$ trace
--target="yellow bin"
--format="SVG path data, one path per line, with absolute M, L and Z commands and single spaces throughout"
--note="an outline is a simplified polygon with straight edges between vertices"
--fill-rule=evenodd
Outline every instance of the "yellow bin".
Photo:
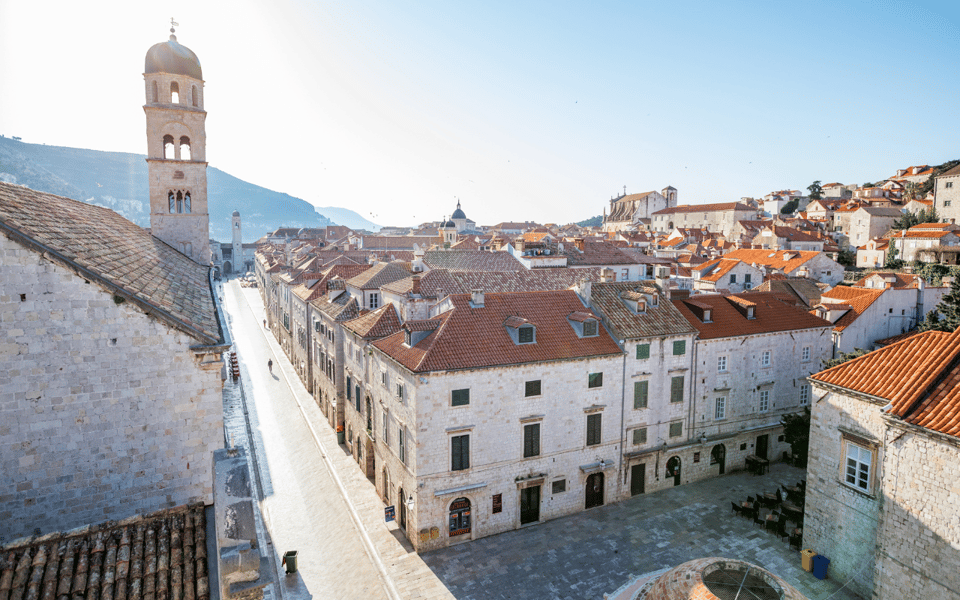
M 818 554 L 811 549 L 805 549 L 801 551 L 801 559 L 803 571 L 812 572 L 813 566 L 813 558 Z

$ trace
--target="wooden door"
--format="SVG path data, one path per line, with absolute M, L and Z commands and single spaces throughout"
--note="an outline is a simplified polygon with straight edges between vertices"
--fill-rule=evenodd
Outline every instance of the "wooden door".
M 768 450 L 769 436 L 765 434 L 757 437 L 755 455 L 763 459 L 768 459 Z
M 721 475 L 725 473 L 725 447 L 723 444 L 719 444 L 714 446 L 711 452 L 711 464 L 719 464 L 719 474 Z
M 604 505 L 604 474 L 600 472 L 590 475 L 587 479 L 585 489 L 585 508 L 588 509 L 594 507 Z
M 645 464 L 636 464 L 631 467 L 631 488 L 630 486 L 631 496 L 643 494 L 645 490 Z
M 674 480 L 674 486 L 680 485 L 681 481 L 681 460 L 677 455 L 669 459 L 666 466 L 666 474 L 668 477 L 672 476 Z
M 539 521 L 540 491 L 540 486 L 532 486 L 520 490 L 520 521 L 521 525 Z

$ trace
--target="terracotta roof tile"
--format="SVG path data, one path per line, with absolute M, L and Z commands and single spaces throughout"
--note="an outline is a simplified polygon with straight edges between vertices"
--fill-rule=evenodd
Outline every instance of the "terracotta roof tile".
M 386 304 L 380 308 L 355 319 L 343 322 L 343 326 L 366 340 L 383 338 L 400 330 L 400 319 L 393 304 Z
M 106 523 L 69 532 L 49 534 L 35 539 L 25 538 L 0 548 L 0 597 L 11 600 L 52 600 L 56 598 L 93 599 L 179 598 L 183 600 L 206 600 L 210 598 L 210 583 L 207 568 L 206 533 L 203 504 L 164 510 L 150 515 Z
M 844 286 L 838 286 L 821 295 L 821 304 L 827 307 L 836 305 L 832 301 L 840 301 L 836 304 L 849 305 L 850 311 L 839 318 L 834 324 L 834 331 L 842 331 L 849 326 L 862 314 L 886 291 L 882 289 L 863 288 Z
M 907 422 L 953 436 L 960 436 L 960 328 L 953 332 L 926 331 L 811 376 L 813 380 L 886 400 L 893 405 L 891 413 Z
M 726 203 L 717 203 L 697 205 L 681 205 L 674 207 L 664 209 L 651 213 L 655 215 L 664 214 L 691 213 L 702 212 L 736 210 L 741 211 L 755 211 L 751 207 L 739 202 L 730 202 Z
M 723 258 L 732 259 L 738 259 L 749 264 L 756 264 L 780 270 L 786 273 L 792 272 L 805 263 L 821 253 L 814 251 L 804 251 L 786 250 L 740 249 L 726 253 Z
M 387 284 L 410 276 L 410 269 L 399 263 L 380 263 L 361 273 L 347 280 L 347 284 L 362 290 L 378 289 Z
M 660 294 L 649 282 L 645 284 L 638 282 L 591 283 L 591 306 L 604 317 L 605 321 L 614 331 L 619 339 L 630 339 L 691 334 L 697 331 L 670 301 L 658 296 L 657 306 L 648 303 L 644 314 L 637 314 L 623 301 L 645 299 L 644 294 Z
M 116 286 L 144 305 L 145 310 L 155 307 L 168 313 L 185 333 L 206 343 L 217 343 L 222 339 L 208 276 L 209 267 L 198 264 L 140 227 L 108 209 L 6 183 L 0 182 L 0 225 L 11 229 L 13 233 L 52 250 L 47 256 L 71 268 L 70 262 Z
M 700 332 L 700 339 L 710 339 L 825 327 L 831 327 L 830 323 L 800 308 L 782 301 L 776 294 L 765 292 L 750 292 L 736 295 L 716 294 L 697 294 L 692 301 L 712 308 L 712 323 L 703 323 L 686 304 L 687 300 L 674 298 L 673 303 L 690 324 Z M 754 318 L 750 319 L 734 306 L 755 306 Z
M 469 250 L 438 250 L 425 252 L 423 262 L 432 269 L 446 269 L 450 271 L 488 271 L 497 272 L 525 270 L 524 266 L 513 256 L 505 252 L 493 252 Z
M 596 337 L 579 338 L 566 317 L 573 311 L 588 312 L 573 291 L 546 291 L 520 293 L 486 294 L 483 307 L 471 308 L 469 294 L 458 294 L 450 297 L 453 308 L 432 319 L 438 323 L 437 329 L 413 347 L 405 346 L 402 332 L 377 341 L 372 344 L 413 372 L 424 372 L 489 367 L 622 354 L 620 349 L 603 328 Z M 503 324 L 509 319 L 528 321 L 536 326 L 536 343 L 515 345 Z

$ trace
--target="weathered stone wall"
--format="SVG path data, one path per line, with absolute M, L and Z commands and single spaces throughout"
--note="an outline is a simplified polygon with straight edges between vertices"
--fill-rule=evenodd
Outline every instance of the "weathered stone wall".
M 883 500 L 877 544 L 876 587 L 874 597 L 883 600 L 922 598 L 926 600 L 957 599 L 960 588 L 960 463 L 960 441 L 914 428 L 907 429 L 902 437 L 898 437 L 904 430 L 895 425 L 887 434 L 888 441 L 883 468 Z
M 942 221 L 956 224 L 960 224 L 960 175 L 955 174 L 947 177 L 937 177 L 935 183 L 935 192 L 934 209 Z
M 883 459 L 882 441 L 885 427 L 881 417 L 880 405 L 833 392 L 814 384 L 810 437 L 803 545 L 830 559 L 830 577 L 840 581 L 852 580 L 848 587 L 865 598 L 869 598 L 873 589 L 873 566 L 875 558 L 879 515 L 879 465 Z M 853 436 L 873 452 L 871 482 L 868 490 L 862 491 L 844 483 L 844 439 Z
M 212 502 L 211 453 L 223 445 L 220 362 L 202 368 L 190 347 L 198 341 L 150 317 L 128 301 L 117 305 L 110 292 L 0 235 L 0 487 L 0 535 L 8 538 L 31 534 L 38 527 L 43 533 L 140 514 L 197 501 Z

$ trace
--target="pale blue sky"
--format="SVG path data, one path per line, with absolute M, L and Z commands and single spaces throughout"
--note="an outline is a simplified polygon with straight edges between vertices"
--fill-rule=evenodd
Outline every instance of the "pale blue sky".
M 141 153 L 145 151 L 142 72 L 145 50 L 166 38 L 171 15 L 179 21 L 178 40 L 198 54 L 205 75 L 209 163 L 243 179 L 323 205 L 345 206 L 378 223 L 408 225 L 449 215 L 459 196 L 468 215 L 482 224 L 525 219 L 563 223 L 596 215 L 625 184 L 629 193 L 676 186 L 682 204 L 728 201 L 785 188 L 805 188 L 813 180 L 859 183 L 891 176 L 896 168 L 960 158 L 960 80 L 955 69 L 960 50 L 960 2 L 475 2 L 418 2 L 174 1 L 161 6 L 117 0 L 87 2 L 0 0 L 0 132 L 32 142 Z

